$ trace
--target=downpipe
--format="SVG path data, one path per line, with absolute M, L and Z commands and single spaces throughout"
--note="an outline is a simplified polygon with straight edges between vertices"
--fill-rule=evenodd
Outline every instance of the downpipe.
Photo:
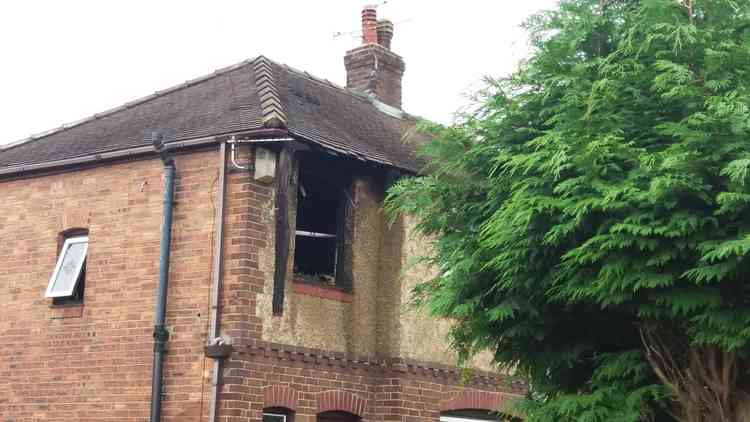
M 159 276 L 155 309 L 154 336 L 154 356 L 152 374 L 152 387 L 150 417 L 150 422 L 160 422 L 161 408 L 164 360 L 169 334 L 165 326 L 170 254 L 171 248 L 171 240 L 174 200 L 176 166 L 173 157 L 165 151 L 161 135 L 154 135 L 154 147 L 160 155 L 164 165 L 164 182 L 163 219 L 161 230 L 159 265 Z
M 211 296 L 211 326 L 208 338 L 210 344 L 220 341 L 219 336 L 220 320 L 219 303 L 223 258 L 224 225 L 227 159 L 226 142 L 221 142 L 219 149 L 219 173 L 215 227 L 216 232 L 213 256 L 213 264 Z M 211 391 L 208 422 L 216 422 L 218 415 L 219 390 L 222 366 L 222 359 L 216 358 L 213 365 L 211 381 Z M 234 161 L 234 143 L 232 143 L 232 161 Z

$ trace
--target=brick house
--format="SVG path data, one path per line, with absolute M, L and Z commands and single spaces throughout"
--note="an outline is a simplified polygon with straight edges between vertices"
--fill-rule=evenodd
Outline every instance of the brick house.
M 426 244 L 411 234 L 413 222 L 403 218 L 389 224 L 381 209 L 385 190 L 396 179 L 419 171 L 413 149 L 426 140 L 413 130 L 415 119 L 401 110 L 402 58 L 390 50 L 393 24 L 377 20 L 374 7 L 363 9 L 363 45 L 346 53 L 347 85 L 346 89 L 260 56 L 69 125 L 0 148 L 0 188 L 3 211 L 0 215 L 0 338 L 0 414 L 3 422 L 50 421 L 268 421 L 272 422 L 465 420 L 493 418 L 487 414 L 523 392 L 524 384 L 494 372 L 479 359 L 471 372 L 457 368 L 445 340 L 447 321 L 435 321 L 406 306 L 411 286 L 430 274 L 430 269 L 408 263 Z

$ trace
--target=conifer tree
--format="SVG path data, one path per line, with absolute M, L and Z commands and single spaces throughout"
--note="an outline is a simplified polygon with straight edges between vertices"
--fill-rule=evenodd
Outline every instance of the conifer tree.
M 497 364 L 528 378 L 531 392 L 519 405 L 528 422 L 623 421 L 739 422 L 750 388 L 750 4 L 745 0 L 562 0 L 556 10 L 540 13 L 527 21 L 534 52 L 510 78 L 490 80 L 477 97 L 479 106 L 450 126 L 423 124 L 436 138 L 423 149 L 429 163 L 421 176 L 402 180 L 389 191 L 389 212 L 415 216 L 418 231 L 434 240 L 431 255 L 422 257 L 437 269 L 437 277 L 423 282 L 414 292 L 415 302 L 438 316 L 456 321 L 450 338 L 464 359 L 481 350 L 492 350 Z

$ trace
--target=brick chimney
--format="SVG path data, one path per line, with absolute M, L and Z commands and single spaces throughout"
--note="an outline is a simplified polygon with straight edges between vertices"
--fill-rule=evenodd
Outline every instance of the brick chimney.
M 362 11 L 362 45 L 346 53 L 344 61 L 347 73 L 347 87 L 369 94 L 373 94 L 381 102 L 399 109 L 402 109 L 402 79 L 405 67 L 402 57 L 391 51 L 391 41 L 393 37 L 394 27 L 389 20 L 377 20 L 376 6 L 365 6 Z

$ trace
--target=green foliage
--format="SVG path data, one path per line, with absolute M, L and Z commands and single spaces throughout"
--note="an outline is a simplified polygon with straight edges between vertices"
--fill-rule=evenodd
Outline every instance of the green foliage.
M 693 344 L 710 344 L 745 355 L 750 349 L 750 286 L 744 278 L 750 268 L 750 111 L 750 1 L 694 0 L 691 10 L 674 0 L 563 0 L 558 9 L 532 17 L 527 24 L 536 52 L 508 79 L 488 80 L 475 112 L 450 127 L 424 124 L 437 138 L 423 149 L 429 161 L 423 176 L 403 180 L 390 190 L 389 211 L 416 216 L 419 231 L 434 238 L 434 255 L 426 258 L 440 273 L 415 289 L 415 301 L 436 315 L 457 321 L 451 337 L 464 358 L 479 350 L 491 349 L 499 365 L 513 368 L 530 378 L 532 391 L 523 406 L 529 421 L 611 421 L 664 420 L 666 393 L 644 360 L 638 329 L 643 322 L 667 323 Z

